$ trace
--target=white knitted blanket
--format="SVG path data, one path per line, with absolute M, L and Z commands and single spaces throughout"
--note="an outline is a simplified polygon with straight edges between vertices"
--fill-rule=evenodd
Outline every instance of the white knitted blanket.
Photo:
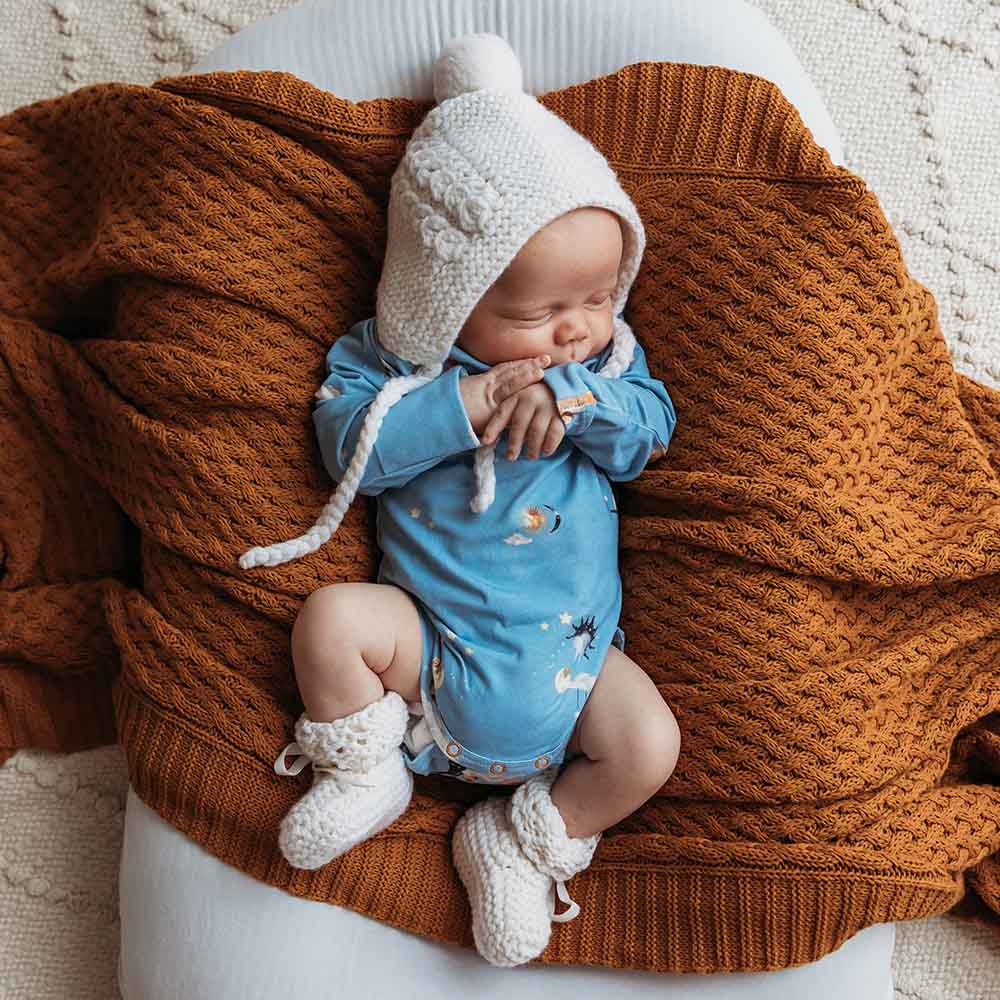
M 900 238 L 909 268 L 934 292 L 956 368 L 985 383 L 1000 388 L 1000 169 L 1000 0 L 753 0 L 785 34 L 821 93 L 843 138 L 847 166 L 868 180 Z M 118 946 L 117 877 L 127 776 L 121 749 L 111 747 L 73 755 L 21 752 L 0 769 L 0 1000 L 110 1000 L 118 996 L 116 973 Z M 245 24 L 293 4 L 294 0 L 0 0 L 0 113 L 97 81 L 120 80 L 142 83 L 181 73 Z M 1000 996 L 1000 939 L 985 929 L 946 917 L 899 925 L 894 966 L 898 1000 L 986 1000 Z

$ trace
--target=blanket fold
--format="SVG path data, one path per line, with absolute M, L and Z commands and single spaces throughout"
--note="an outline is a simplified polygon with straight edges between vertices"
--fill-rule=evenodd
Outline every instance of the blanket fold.
M 763 79 L 715 67 L 644 63 L 540 98 L 608 157 L 646 224 L 648 247 L 626 316 L 679 413 L 671 448 L 631 483 L 617 484 L 627 647 L 677 714 L 684 745 L 675 775 L 648 803 L 605 834 L 593 863 L 569 888 L 587 917 L 557 926 L 542 961 L 677 972 L 758 971 L 814 961 L 869 924 L 961 911 L 1000 914 L 1000 393 L 955 372 L 930 293 L 911 277 L 877 200 L 861 179 L 832 164 L 777 88 Z M 388 830 L 315 873 L 288 868 L 277 847 L 277 824 L 310 779 L 277 777 L 271 767 L 301 709 L 290 661 L 290 629 L 307 594 L 328 583 L 376 578 L 373 503 L 354 503 L 335 537 L 307 559 L 244 573 L 235 560 L 247 547 L 304 532 L 332 491 L 312 432 L 311 405 L 330 343 L 374 309 L 391 172 L 430 103 L 396 98 L 352 104 L 284 73 L 241 72 L 164 79 L 152 88 L 104 83 L 20 109 L 0 120 L 0 182 L 6 214 L 0 233 L 0 760 L 25 745 L 67 751 L 121 741 L 134 790 L 160 815 L 224 861 L 287 892 L 339 904 L 416 933 L 472 947 L 469 907 L 448 852 L 451 828 L 469 801 L 500 791 L 418 776 L 412 807 Z

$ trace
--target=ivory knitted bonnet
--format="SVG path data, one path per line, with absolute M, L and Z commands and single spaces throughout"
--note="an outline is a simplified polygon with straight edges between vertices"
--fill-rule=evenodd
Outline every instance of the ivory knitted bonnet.
M 499 36 L 482 33 L 453 40 L 443 50 L 433 67 L 435 106 L 416 129 L 391 180 L 386 253 L 377 293 L 376 330 L 380 344 L 415 367 L 414 374 L 387 379 L 371 404 L 345 475 L 314 526 L 297 539 L 248 550 L 239 560 L 240 567 L 274 566 L 317 550 L 335 532 L 354 497 L 385 414 L 405 394 L 437 377 L 471 311 L 524 245 L 538 231 L 567 212 L 588 206 L 612 210 L 622 221 L 623 253 L 613 300 L 614 330 L 612 353 L 599 374 L 617 378 L 631 363 L 635 342 L 630 328 L 619 316 L 639 268 L 646 238 L 638 212 L 602 154 L 585 138 L 523 90 L 521 65 L 509 45 Z M 482 513 L 494 499 L 493 445 L 476 449 L 471 509 Z

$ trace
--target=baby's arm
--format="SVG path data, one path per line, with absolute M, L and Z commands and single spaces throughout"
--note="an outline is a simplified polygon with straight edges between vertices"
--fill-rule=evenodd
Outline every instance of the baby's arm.
M 478 447 L 480 443 L 469 422 L 458 385 L 464 369 L 456 367 L 403 396 L 385 413 L 357 491 L 366 495 L 376 495 L 388 488 L 398 487 L 452 455 Z M 372 336 L 371 322 L 357 323 L 332 346 L 325 359 L 328 375 L 317 395 L 319 400 L 312 414 L 324 465 L 333 479 L 340 482 L 352 457 L 370 405 L 389 377 L 410 373 L 413 368 L 386 371 Z
M 662 382 L 650 375 L 641 346 L 636 342 L 632 364 L 618 379 L 609 379 L 590 371 L 575 361 L 545 370 L 543 380 L 553 394 L 568 437 L 615 481 L 627 481 L 637 477 L 651 458 L 666 451 L 676 423 L 674 406 Z

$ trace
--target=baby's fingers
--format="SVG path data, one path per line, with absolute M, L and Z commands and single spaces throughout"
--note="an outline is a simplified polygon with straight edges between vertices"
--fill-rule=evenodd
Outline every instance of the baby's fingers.
M 510 397 L 529 385 L 539 382 L 543 375 L 544 369 L 549 363 L 551 359 L 547 354 L 534 358 L 510 363 L 511 367 L 500 376 L 494 392 L 494 400 L 498 403 Z
M 507 459 L 514 462 L 519 457 L 526 434 L 533 418 L 533 410 L 523 404 L 516 407 L 509 421 L 507 429 Z
M 562 441 L 565 436 L 565 425 L 560 417 L 551 418 L 542 446 L 542 453 L 547 456 L 552 454 Z
M 524 438 L 524 446 L 525 456 L 530 460 L 538 459 L 542 454 L 549 436 L 550 418 L 544 407 L 535 411 Z M 546 455 L 550 453 L 546 451 Z
M 493 444 L 507 425 L 512 414 L 517 404 L 517 396 L 510 396 L 499 405 L 487 423 L 480 438 L 482 444 Z

